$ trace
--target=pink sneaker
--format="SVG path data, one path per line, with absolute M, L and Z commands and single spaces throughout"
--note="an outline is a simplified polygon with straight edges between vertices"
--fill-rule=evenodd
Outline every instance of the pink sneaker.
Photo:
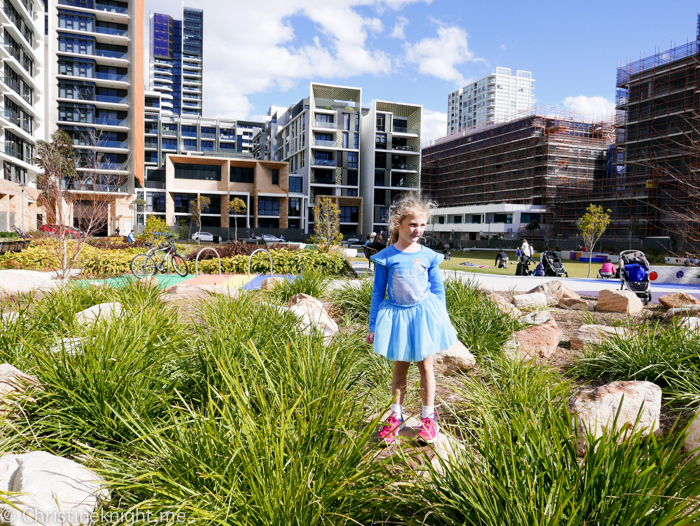
M 421 425 L 420 429 L 418 433 L 419 438 L 428 444 L 431 444 L 436 441 L 439 433 L 439 426 L 437 422 L 437 414 L 433 413 L 433 414 L 421 420 Z
M 385 441 L 386 444 L 390 444 L 393 443 L 399 431 L 405 427 L 405 423 L 403 421 L 396 419 L 396 413 L 392 413 L 387 420 L 385 424 L 382 428 L 379 434 L 379 438 Z

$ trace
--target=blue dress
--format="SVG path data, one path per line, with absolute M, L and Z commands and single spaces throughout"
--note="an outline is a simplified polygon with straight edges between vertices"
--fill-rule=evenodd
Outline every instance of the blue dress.
M 450 348 L 457 340 L 457 334 L 449 319 L 445 303 L 445 293 L 438 266 L 445 257 L 424 246 L 417 252 L 401 252 L 392 245 L 369 258 L 376 263 L 371 305 L 369 331 L 375 333 L 374 352 L 392 361 L 419 362 L 431 355 Z M 388 299 L 384 299 L 388 287 Z

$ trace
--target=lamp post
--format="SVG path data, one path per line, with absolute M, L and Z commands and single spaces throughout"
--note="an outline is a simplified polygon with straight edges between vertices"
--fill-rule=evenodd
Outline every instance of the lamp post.
M 491 225 L 491 221 L 489 220 L 487 221 L 489 228 L 487 242 L 487 246 L 490 247 L 490 243 Z
M 24 193 L 25 191 L 23 186 L 21 189 L 21 203 L 22 223 L 22 229 L 23 233 L 26 232 L 26 224 L 24 212 Z

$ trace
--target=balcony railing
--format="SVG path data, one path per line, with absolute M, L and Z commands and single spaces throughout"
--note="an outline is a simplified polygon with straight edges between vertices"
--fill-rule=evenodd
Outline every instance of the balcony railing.
M 125 75 L 119 75 L 114 73 L 102 72 L 96 72 L 94 78 L 104 80 L 109 80 L 123 82 L 127 82 L 129 78 Z
M 336 123 L 332 122 L 318 121 L 314 121 L 314 127 L 321 128 L 336 129 Z
M 173 130 L 165 129 L 163 130 L 162 131 L 162 135 L 168 137 L 177 137 L 177 130 Z
M 415 152 L 419 150 L 417 148 L 405 145 L 393 145 L 391 150 L 400 151 L 411 151 Z
M 405 127 L 399 126 L 393 126 L 393 132 L 396 133 L 402 133 L 419 134 L 419 131 Z
M 330 166 L 335 167 L 336 165 L 336 160 L 330 159 L 317 159 L 313 158 L 312 160 L 312 164 L 318 166 Z
M 96 117 L 93 123 L 99 125 L 122 126 L 128 126 L 128 121 L 125 119 L 121 119 L 101 117 Z
M 185 151 L 199 151 L 199 150 L 196 145 L 183 145 L 182 148 Z
M 94 53 L 96 57 L 97 56 L 108 58 L 122 59 L 125 60 L 128 58 L 128 54 L 124 52 L 114 51 L 112 50 L 96 49 Z
M 163 144 L 162 147 L 163 150 L 176 151 L 177 151 L 177 146 L 175 145 L 167 144 Z
M 125 37 L 128 36 L 128 31 L 123 29 L 104 27 L 99 26 L 95 28 L 95 32 L 100 34 L 104 34 L 117 36 L 121 36 Z
M 201 133 L 201 137 L 203 138 L 214 139 L 216 138 L 216 134 L 214 133 Z
M 336 142 L 331 140 L 315 140 L 314 144 L 317 146 L 325 146 L 334 147 L 336 146 Z
M 392 169 L 397 170 L 415 170 L 415 168 L 410 165 L 403 163 L 392 163 Z
M 115 13 L 120 14 L 128 14 L 128 8 L 121 7 L 117 6 L 100 4 L 101 3 L 95 3 L 95 9 L 107 12 Z
M 97 94 L 95 97 L 95 101 L 100 102 L 112 103 L 121 104 L 128 104 L 127 98 L 123 97 L 109 95 L 105 95 Z M 89 99 L 84 99 L 87 100 Z

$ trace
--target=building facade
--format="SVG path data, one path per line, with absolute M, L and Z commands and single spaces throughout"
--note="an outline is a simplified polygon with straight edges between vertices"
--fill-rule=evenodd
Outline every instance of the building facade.
M 79 178 L 64 181 L 65 187 L 86 199 L 99 198 L 109 202 L 109 216 L 103 234 L 110 234 L 117 228 L 127 232 L 132 226 L 129 204 L 137 187 L 144 183 L 143 137 L 144 133 L 144 66 L 143 62 L 144 0 L 117 1 L 77 0 L 48 0 L 45 91 L 46 97 L 47 138 L 59 129 L 65 131 L 73 140 L 78 160 Z
M 421 155 L 421 144 L 420 139 L 422 112 L 422 106 L 379 101 L 374 100 L 367 112 L 362 115 L 361 181 L 360 194 L 363 199 L 363 229 L 365 233 L 373 231 L 379 232 L 388 230 L 388 215 L 393 202 L 405 191 L 420 191 Z
M 447 135 L 451 135 L 481 124 L 506 122 L 531 110 L 534 99 L 534 82 L 531 72 L 518 70 L 515 75 L 511 75 L 511 70 L 507 68 L 497 67 L 496 72 L 453 92 L 448 95 L 448 104 Z
M 1 84 L 4 111 L 0 115 L 0 130 L 4 147 L 0 149 L 0 158 L 2 162 L 2 177 L 0 181 L 0 230 L 7 231 L 16 226 L 26 231 L 38 228 L 46 219 L 44 211 L 38 204 L 38 193 L 35 181 L 39 170 L 33 162 L 36 151 L 36 141 L 44 138 L 46 124 L 44 104 L 46 99 L 44 88 L 44 3 L 39 0 L 5 0 L 0 14 L 4 44 L 0 53 L 4 73 Z
M 165 14 L 155 13 L 150 16 L 149 89 L 162 93 L 162 108 L 164 112 L 179 115 L 202 116 L 203 42 L 203 10 L 183 6 L 181 21 Z

